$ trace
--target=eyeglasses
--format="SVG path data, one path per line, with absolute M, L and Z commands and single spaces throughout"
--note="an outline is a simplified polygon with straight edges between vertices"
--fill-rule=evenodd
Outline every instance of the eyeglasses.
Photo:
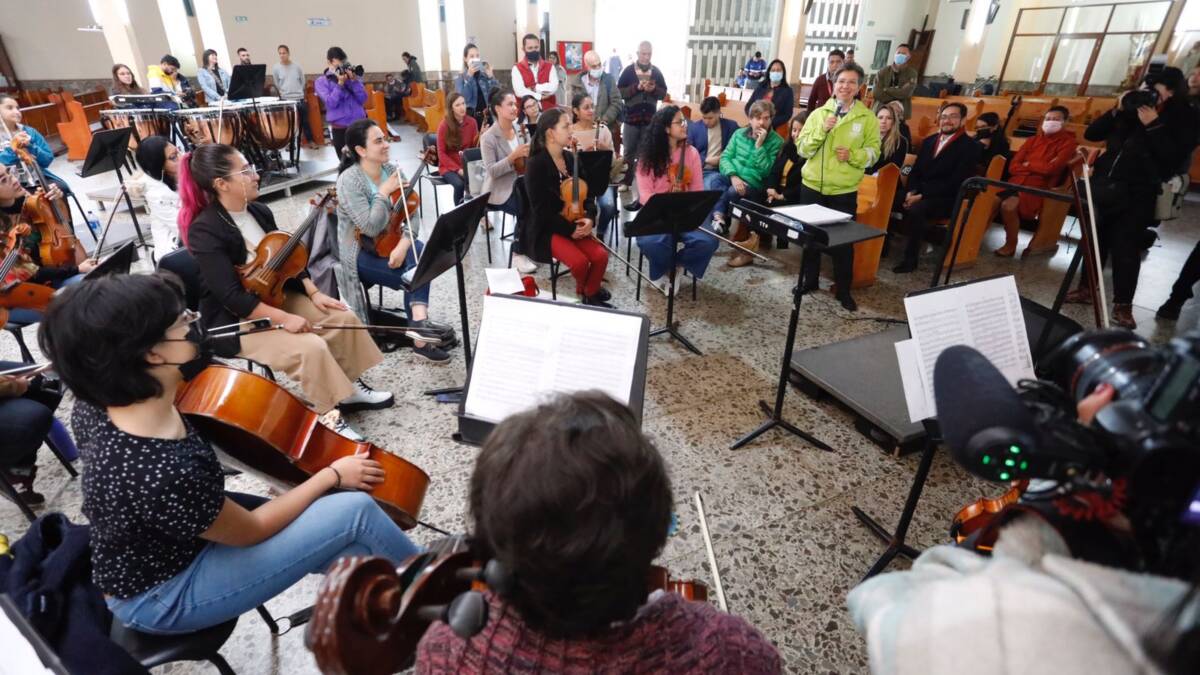
M 676 121 L 672 121 L 672 126 L 686 126 L 687 124 L 687 120 L 682 118 Z
M 252 175 L 257 176 L 258 174 L 257 170 L 252 166 L 248 165 L 246 168 L 240 171 L 234 172 L 226 175 L 225 178 L 230 178 L 241 175 Z
M 197 321 L 201 318 L 201 314 L 197 311 L 190 309 L 185 309 L 180 315 L 178 319 L 167 329 L 169 332 L 181 327 L 189 326 Z

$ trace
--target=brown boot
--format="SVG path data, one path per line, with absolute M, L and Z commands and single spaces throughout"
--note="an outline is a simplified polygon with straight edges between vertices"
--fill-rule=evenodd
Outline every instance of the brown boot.
M 1136 330 L 1137 324 L 1132 313 L 1132 305 L 1127 303 L 1119 303 L 1114 305 L 1111 318 L 1114 325 L 1131 330 Z
M 753 251 L 758 251 L 760 248 L 760 238 L 758 234 L 754 232 L 750 232 L 747 237 L 747 238 L 739 242 L 746 249 Z
M 737 220 L 732 226 L 732 234 L 728 237 L 735 242 L 742 242 L 747 240 L 750 235 L 748 229 L 741 220 Z

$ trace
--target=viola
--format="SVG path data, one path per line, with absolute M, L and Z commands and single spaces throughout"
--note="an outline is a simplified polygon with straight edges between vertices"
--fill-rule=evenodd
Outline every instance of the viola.
M 577 152 L 573 158 L 572 178 L 562 181 L 560 188 L 560 195 L 564 205 L 560 215 L 569 222 L 574 223 L 587 217 L 584 204 L 587 198 L 587 184 L 579 179 L 580 160 Z M 572 147 L 577 148 L 577 142 L 573 138 Z
M 268 232 L 258 244 L 253 260 L 237 268 L 244 288 L 267 304 L 277 308 L 282 307 L 284 300 L 284 285 L 287 280 L 298 277 L 308 266 L 308 252 L 301 240 L 315 224 L 318 217 L 333 197 L 332 191 L 326 191 L 296 231 L 290 234 L 280 231 Z
M 366 450 L 370 458 L 380 463 L 385 473 L 384 482 L 376 485 L 370 493 L 383 510 L 403 529 L 415 527 L 430 480 L 428 474 L 415 465 L 370 443 L 351 441 L 319 423 L 318 415 L 288 391 L 273 381 L 258 375 L 226 366 L 213 365 L 182 386 L 176 397 L 175 406 L 197 429 L 235 463 L 270 482 L 285 488 L 299 484 L 339 459 Z
M 528 132 L 525 125 L 518 121 L 513 123 L 517 126 L 517 135 L 520 140 L 520 144 L 524 145 L 529 143 Z M 525 175 L 527 157 L 520 157 L 513 161 L 513 168 L 518 175 Z
M 56 290 L 48 286 L 19 280 L 8 284 L 8 279 L 20 258 L 21 240 L 30 233 L 30 226 L 26 223 L 18 223 L 9 229 L 5 243 L 7 253 L 0 265 L 0 325 L 7 323 L 10 309 L 20 308 L 45 311 Z
M 37 193 L 26 197 L 22 209 L 22 215 L 40 234 L 39 258 L 44 266 L 63 266 L 73 264 L 77 261 L 78 243 L 59 206 L 45 197 L 51 186 L 40 166 L 28 150 L 28 139 L 14 137 L 11 142 L 11 148 L 29 172 L 35 179 L 40 189 Z
M 686 151 L 689 146 L 686 136 L 681 143 L 678 162 L 670 164 L 667 172 L 670 177 L 670 192 L 680 192 L 687 191 L 688 187 L 691 183 L 691 173 L 686 164 Z
M 421 202 L 418 193 L 411 187 L 417 184 L 430 165 L 431 155 L 436 153 L 436 148 L 429 146 L 421 155 L 421 165 L 411 180 L 403 181 L 402 188 L 391 195 L 393 205 L 387 226 L 384 231 L 374 238 L 375 253 L 381 257 L 387 258 L 403 238 L 410 222 L 417 212 Z
M 486 600 L 480 592 L 486 588 L 481 579 L 489 577 L 491 565 L 481 565 L 461 537 L 454 539 L 446 552 L 417 554 L 396 568 L 384 558 L 344 557 L 332 566 L 321 585 L 305 638 L 306 645 L 312 651 L 320 670 L 327 675 L 386 675 L 412 666 L 417 645 L 430 624 L 438 620 L 446 622 L 461 638 L 468 639 L 484 629 L 489 618 Z M 671 579 L 665 568 L 651 567 L 647 589 L 679 593 L 689 600 L 707 600 L 707 586 L 696 581 L 684 582 Z
M 996 519 L 1004 510 L 1018 502 L 1028 487 L 1028 480 L 1021 480 L 1013 483 L 1008 491 L 996 498 L 982 498 L 962 508 L 954 517 L 950 533 L 956 543 L 961 544 L 976 533 L 989 528 Z M 991 551 L 995 541 L 995 534 L 978 539 L 973 547 L 980 551 Z

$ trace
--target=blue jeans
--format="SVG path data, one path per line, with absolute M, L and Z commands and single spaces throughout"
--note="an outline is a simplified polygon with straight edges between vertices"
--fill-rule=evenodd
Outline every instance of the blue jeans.
M 10 310 L 9 318 L 9 322 L 16 324 L 32 324 L 40 322 L 44 316 L 41 311 L 19 308 Z M 84 274 L 76 274 L 76 275 L 50 285 L 57 289 L 77 284 L 83 280 Z
M 339 558 L 352 555 L 385 557 L 397 564 L 420 551 L 366 492 L 345 492 L 325 496 L 315 501 L 291 523 L 274 536 L 254 546 L 238 547 L 209 542 L 186 569 L 159 585 L 129 599 L 108 598 L 108 607 L 123 624 L 142 632 L 164 634 L 192 632 L 221 623 L 245 613 L 279 594 L 310 573 L 322 573 Z
M 675 265 L 681 266 L 696 278 L 702 278 L 719 244 L 716 238 L 697 230 L 683 233 L 680 239 L 682 247 L 675 255 Z M 672 249 L 671 234 L 641 236 L 636 239 L 639 248 L 649 261 L 649 275 L 651 279 L 657 280 L 670 271 Z
M 360 280 L 369 285 L 381 285 L 396 290 L 402 289 L 402 275 L 417 265 L 416 255 L 425 249 L 423 242 L 417 241 L 409 248 L 404 266 L 396 269 L 388 267 L 387 259 L 361 248 L 357 262 Z M 411 308 L 414 304 L 428 306 L 430 289 L 428 284 L 404 293 L 404 306 L 407 315 L 411 318 Z

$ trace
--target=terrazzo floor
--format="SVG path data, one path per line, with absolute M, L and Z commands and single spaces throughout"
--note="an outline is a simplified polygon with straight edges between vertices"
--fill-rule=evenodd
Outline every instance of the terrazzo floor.
M 852 516 L 851 505 L 861 506 L 890 526 L 895 522 L 917 464 L 918 455 L 892 457 L 854 430 L 852 416 L 789 388 L 784 416 L 835 448 L 827 453 L 774 430 L 741 450 L 729 451 L 729 443 L 761 422 L 757 400 L 774 396 L 800 251 L 770 251 L 773 262 L 735 270 L 725 266 L 731 252 L 720 248 L 694 302 L 684 293 L 676 309 L 682 331 L 705 353 L 698 357 L 659 336 L 650 342 L 643 427 L 664 454 L 672 476 L 680 527 L 659 558 L 677 576 L 709 580 L 705 551 L 692 504 L 692 493 L 702 492 L 730 611 L 746 618 L 778 647 L 789 672 L 848 673 L 867 671 L 864 641 L 850 625 L 844 598 L 883 548 Z M 351 416 L 351 422 L 374 442 L 415 462 L 432 476 L 422 519 L 450 531 L 464 531 L 467 486 L 476 449 L 453 441 L 455 406 L 435 403 L 422 390 L 461 383 L 465 374 L 461 348 L 448 365 L 434 367 L 405 352 L 393 353 L 367 376 L 372 385 L 395 392 L 397 404 L 386 411 Z M 901 297 L 927 284 L 932 257 L 926 255 L 919 275 L 891 275 L 892 261 L 884 260 L 876 285 L 854 292 L 861 310 L 847 314 L 826 290 L 805 297 L 795 348 L 804 349 L 882 330 L 887 326 L 868 317 L 903 318 Z M 1189 203 L 1182 220 L 1164 226 L 1143 270 L 1134 311 L 1142 334 L 1160 342 L 1200 322 L 1200 303 L 1190 303 L 1179 323 L 1156 322 L 1152 317 L 1200 232 L 1200 207 Z M 317 668 L 299 630 L 274 639 L 254 613 L 244 616 L 222 652 L 239 674 L 315 673 Z M 946 542 L 950 519 L 965 503 L 999 490 L 969 476 L 938 452 L 908 540 L 919 548 Z M 987 253 L 1002 241 L 1002 230 L 991 229 L 978 264 L 955 275 L 960 280 L 998 273 L 1015 273 L 1021 294 L 1049 306 L 1073 251 L 1074 239 L 1065 238 L 1057 256 L 1000 260 Z M 80 487 L 45 450 L 37 485 L 49 501 L 39 512 L 61 511 L 80 521 Z M 633 278 L 614 259 L 607 276 L 616 307 L 646 313 L 657 327 L 665 313 L 664 297 L 650 292 L 635 303 Z M 479 235 L 466 259 L 467 305 L 473 331 L 478 325 L 484 288 L 488 240 Z M 434 318 L 459 325 L 454 275 L 445 275 L 433 283 L 431 306 Z M 312 576 L 267 604 L 277 617 L 312 604 L 320 577 Z M 298 223 L 318 183 L 288 197 L 268 198 L 280 224 Z M 60 157 L 52 168 L 81 192 L 116 183 L 110 176 L 79 180 L 76 167 Z M 420 140 L 414 128 L 403 126 L 392 154 L 411 173 Z M 13 504 L 0 498 L 0 532 L 19 537 L 27 523 Z M 265 494 L 263 482 L 239 475 L 228 480 L 229 489 Z M 215 670 L 207 664 L 179 663 L 155 669 L 162 673 L 206 673 Z M 0 358 L 17 359 L 14 340 L 0 337 Z M 1066 313 L 1087 326 L 1091 310 L 1068 306 Z M 508 255 L 493 234 L 490 244 L 498 266 Z M 332 149 L 325 148 L 304 157 L 332 162 Z M 426 188 L 426 232 L 432 221 L 432 200 Z M 412 533 L 419 542 L 430 541 L 434 533 L 418 530 Z M 399 305 L 400 295 L 388 292 L 385 305 Z M 69 419 L 70 398 L 59 411 L 60 419 Z M 440 196 L 443 207 L 451 201 L 448 189 Z

